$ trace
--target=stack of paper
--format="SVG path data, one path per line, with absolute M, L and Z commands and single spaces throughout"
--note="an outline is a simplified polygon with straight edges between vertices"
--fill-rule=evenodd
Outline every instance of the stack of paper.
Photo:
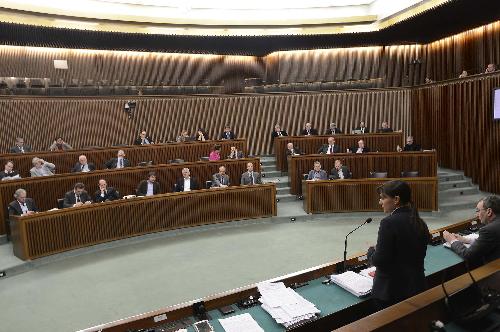
M 331 279 L 334 283 L 358 297 L 362 297 L 370 294 L 373 284 L 373 278 L 363 276 L 352 271 L 348 271 L 341 274 L 331 276 Z
M 314 317 L 316 313 L 320 313 L 313 303 L 309 302 L 293 290 L 286 287 L 282 282 L 274 283 L 265 282 L 257 285 L 259 291 L 262 296 L 259 300 L 262 304 L 262 308 L 270 314 L 276 321 L 278 323 L 288 327 L 298 322 Z
M 474 241 L 479 237 L 479 234 L 477 233 L 471 233 L 471 234 L 463 236 L 463 238 L 470 241 L 470 245 L 469 243 L 464 243 L 464 246 L 468 248 L 469 248 Z M 448 242 L 446 242 L 442 245 L 447 248 L 451 248 L 451 244 Z
M 264 332 L 264 331 L 253 318 L 249 313 L 243 313 L 245 314 L 238 315 L 223 319 L 219 319 L 219 322 L 226 332 Z

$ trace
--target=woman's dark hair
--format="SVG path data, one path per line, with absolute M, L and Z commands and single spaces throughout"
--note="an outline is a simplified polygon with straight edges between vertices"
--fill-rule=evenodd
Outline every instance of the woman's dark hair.
M 413 203 L 411 199 L 411 189 L 408 183 L 404 181 L 398 180 L 393 180 L 385 183 L 381 186 L 377 188 L 378 193 L 389 197 L 394 198 L 397 196 L 400 198 L 400 206 L 408 206 L 411 210 L 411 221 L 419 232 L 422 235 L 430 238 L 429 230 L 426 224 L 420 217 L 417 209 Z

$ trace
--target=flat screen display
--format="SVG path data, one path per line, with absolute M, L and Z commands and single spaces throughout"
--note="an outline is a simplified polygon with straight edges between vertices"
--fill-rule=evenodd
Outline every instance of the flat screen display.
M 500 88 L 498 88 L 494 90 L 494 95 L 493 112 L 493 118 L 496 120 L 500 120 Z

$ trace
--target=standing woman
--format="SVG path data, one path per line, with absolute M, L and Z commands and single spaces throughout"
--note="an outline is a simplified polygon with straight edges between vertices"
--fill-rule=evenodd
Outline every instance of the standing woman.
M 424 259 L 426 255 L 427 245 L 431 239 L 427 225 L 420 217 L 416 208 L 411 201 L 411 189 L 405 181 L 396 180 L 387 182 L 377 189 L 380 196 L 380 203 L 385 213 L 390 214 L 382 220 L 379 227 L 376 247 L 369 248 L 368 257 L 376 268 L 372 292 L 372 297 L 377 310 L 385 308 L 425 290 L 426 286 L 424 270 Z

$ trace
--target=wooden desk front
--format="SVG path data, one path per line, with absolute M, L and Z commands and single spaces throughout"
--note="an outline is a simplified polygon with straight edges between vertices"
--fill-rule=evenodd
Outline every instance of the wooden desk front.
M 241 176 L 246 170 L 246 162 L 253 162 L 256 171 L 260 170 L 260 160 L 256 158 L 246 158 L 237 160 L 226 160 L 206 162 L 197 162 L 177 164 L 159 165 L 144 167 L 133 167 L 121 169 L 105 170 L 83 173 L 58 174 L 46 177 L 24 178 L 19 180 L 5 181 L 0 182 L 0 203 L 4 208 L 0 210 L 0 234 L 5 234 L 5 225 L 3 221 L 8 219 L 6 208 L 10 202 L 14 200 L 13 195 L 18 188 L 27 189 L 27 196 L 33 198 L 39 209 L 43 211 L 57 207 L 57 199 L 62 198 L 66 192 L 72 190 L 75 183 L 80 182 L 85 183 L 87 192 L 92 196 L 98 188 L 98 181 L 103 178 L 107 181 L 108 185 L 115 188 L 122 196 L 131 194 L 135 194 L 135 190 L 141 180 L 146 179 L 149 171 L 156 171 L 157 180 L 160 184 L 162 193 L 173 191 L 174 181 L 182 176 L 181 171 L 185 166 L 190 169 L 191 175 L 198 179 L 201 187 L 205 188 L 205 181 L 212 179 L 212 175 L 217 172 L 220 165 L 226 166 L 226 172 L 229 176 L 232 185 L 239 185 Z
M 136 166 L 140 162 L 146 162 L 151 161 L 155 164 L 166 164 L 169 160 L 178 159 L 182 159 L 187 162 L 192 162 L 199 161 L 201 157 L 208 157 L 210 152 L 215 144 L 221 145 L 221 156 L 224 158 L 229 155 L 231 146 L 236 146 L 238 150 L 242 151 L 246 154 L 247 144 L 246 139 L 238 139 L 234 140 L 223 140 L 199 142 L 173 143 L 160 144 L 139 146 L 135 145 L 75 150 L 71 150 L 63 152 L 54 152 L 42 151 L 23 154 L 4 154 L 0 155 L 0 161 L 2 165 L 9 160 L 13 161 L 15 166 L 14 168 L 19 171 L 22 177 L 29 177 L 33 158 L 38 157 L 56 165 L 56 173 L 61 174 L 70 173 L 77 162 L 80 155 L 86 155 L 88 162 L 94 163 L 97 169 L 105 169 L 104 163 L 109 160 L 116 157 L 118 150 L 124 150 L 126 156 L 130 161 L 132 166 Z
M 377 193 L 377 188 L 385 182 L 396 179 L 386 178 L 381 179 L 372 178 L 368 179 L 331 180 L 321 181 L 311 181 L 303 180 L 302 185 L 303 185 L 302 194 L 304 199 L 303 206 L 306 213 L 323 213 L 340 212 L 363 211 L 380 211 L 379 197 Z M 438 208 L 437 177 L 427 177 L 425 178 L 405 178 L 404 180 L 409 183 L 412 190 L 412 199 L 418 209 L 422 211 L 437 211 Z
M 28 216 L 11 216 L 13 253 L 22 260 L 29 260 L 73 249 L 149 233 L 235 220 L 276 216 L 276 189 L 274 184 L 254 185 L 202 190 L 189 192 L 173 193 L 108 202 L 61 210 L 49 211 Z
M 357 146 L 357 142 L 361 139 L 365 140 L 365 144 L 371 151 L 390 152 L 396 151 L 397 145 L 404 146 L 403 132 L 394 132 L 391 133 L 357 134 L 340 134 L 334 135 L 337 145 L 339 145 L 341 152 L 346 152 L 346 149 Z M 323 144 L 327 144 L 328 140 L 332 135 L 322 135 L 320 136 L 293 136 L 277 137 L 274 141 L 277 169 L 283 172 L 287 170 L 286 145 L 291 142 L 305 154 L 317 154 L 319 149 Z
M 320 154 L 314 155 L 293 156 L 288 158 L 289 162 L 289 168 L 288 175 L 291 189 L 291 193 L 297 195 L 301 193 L 301 182 L 303 179 L 302 175 L 309 173 L 313 168 L 314 161 L 319 161 L 323 168 L 329 175 L 334 165 L 334 161 L 338 159 L 342 160 L 352 173 L 354 179 L 368 178 L 371 171 L 384 172 L 388 172 L 388 177 L 393 178 L 399 178 L 402 171 L 418 171 L 420 177 L 437 177 L 437 160 L 435 151 L 427 152 L 395 152 L 389 153 L 385 152 L 360 154 L 346 153 L 331 155 Z

